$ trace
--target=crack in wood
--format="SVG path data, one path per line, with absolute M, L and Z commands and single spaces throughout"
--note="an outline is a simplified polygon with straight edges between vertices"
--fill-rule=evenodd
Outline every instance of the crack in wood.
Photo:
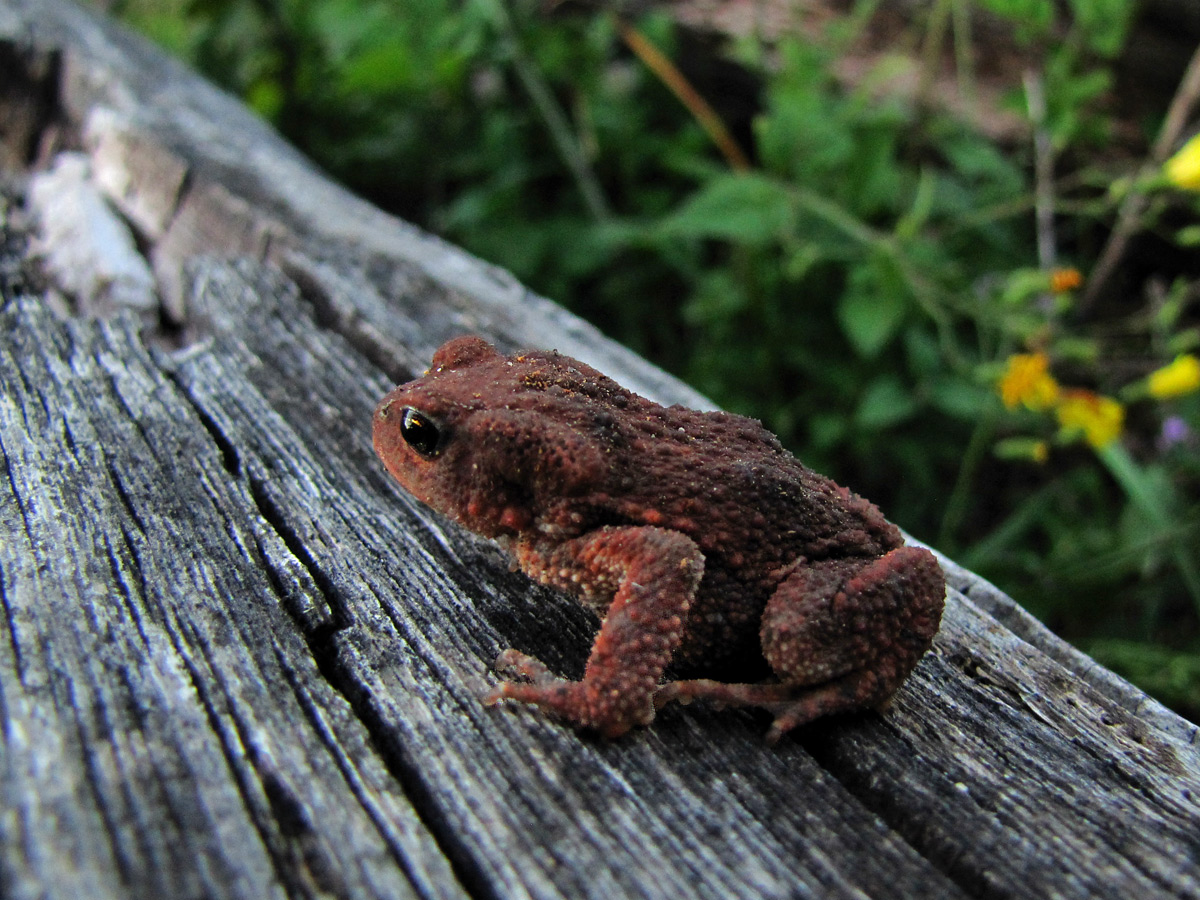
M 270 495 L 262 480 L 251 475 L 246 480 L 259 513 L 284 543 L 293 557 L 301 564 L 333 613 L 333 620 L 314 627 L 297 620 L 318 668 L 327 683 L 344 698 L 362 725 L 385 765 L 444 855 L 459 881 L 472 897 L 482 900 L 501 900 L 498 894 L 459 836 L 449 829 L 439 814 L 419 764 L 413 761 L 411 752 L 396 735 L 395 729 L 385 724 L 375 707 L 373 698 L 362 689 L 361 683 L 342 668 L 336 636 L 349 627 L 349 617 L 341 602 L 339 589 L 311 556 L 304 543 Z M 271 559 L 266 558 L 266 570 L 282 599 L 286 591 Z M 408 864 L 398 859 L 412 877 Z
M 295 589 L 288 583 L 290 576 L 281 569 L 277 553 L 266 552 L 259 539 L 260 561 L 272 587 L 304 638 L 316 666 L 325 682 L 346 701 L 380 758 L 445 857 L 458 880 L 474 898 L 499 898 L 461 838 L 446 828 L 412 754 L 380 716 L 371 697 L 341 663 L 336 637 L 350 626 L 339 588 L 314 558 L 282 507 L 273 499 L 268 481 L 257 473 L 257 466 L 244 464 L 235 438 L 227 434 L 204 403 L 172 369 L 166 373 L 195 413 L 221 455 L 227 471 L 244 485 L 259 517 L 285 547 L 291 559 L 298 563 L 333 616 L 329 621 L 314 623 L 296 611 Z M 292 662 L 279 654 L 280 665 L 294 692 L 315 727 L 320 721 L 292 673 Z M 277 780 L 274 801 L 281 804 L 278 813 L 302 812 L 291 793 Z M 307 861 L 312 853 L 309 831 L 315 826 L 308 820 L 291 819 L 301 829 L 299 854 Z M 420 874 L 394 845 L 395 858 L 415 884 L 420 883 Z M 330 740 L 329 751 L 340 760 L 340 749 Z M 342 770 L 348 784 L 356 784 L 342 761 Z M 375 815 L 371 804 L 362 803 L 367 815 Z M 376 820 L 382 831 L 387 832 L 386 822 Z
M 410 801 L 420 821 L 427 827 L 457 878 L 471 897 L 480 900 L 499 900 L 500 896 L 490 886 L 458 835 L 447 833 L 434 803 L 430 799 L 425 781 L 411 762 L 411 753 L 394 739 L 394 730 L 382 726 L 382 722 L 369 697 L 353 679 L 348 677 L 333 663 L 322 670 L 328 682 L 345 698 L 356 716 L 363 724 L 371 743 L 405 795 Z M 293 678 L 288 660 L 281 658 L 281 663 L 297 697 L 331 753 L 338 759 L 344 778 L 369 814 L 375 817 L 375 811 L 362 793 L 361 780 L 355 777 L 342 749 L 324 726 L 324 722 L 310 702 L 307 694 Z M 400 852 L 398 844 L 393 848 L 395 860 L 415 885 L 420 883 L 421 875 Z M 375 822 L 383 833 L 391 832 L 393 825 L 376 817 Z
M 3 616 L 13 658 L 13 666 L 17 681 L 21 686 L 25 686 L 25 666 L 23 662 L 23 653 L 18 637 L 18 630 L 13 609 L 9 601 L 10 586 L 6 577 L 3 566 L 0 566 L 0 606 L 3 610 Z M 11 721 L 11 711 L 1 682 L 0 684 L 0 715 L 5 723 Z M 0 458 L 3 458 L 3 448 L 0 444 Z

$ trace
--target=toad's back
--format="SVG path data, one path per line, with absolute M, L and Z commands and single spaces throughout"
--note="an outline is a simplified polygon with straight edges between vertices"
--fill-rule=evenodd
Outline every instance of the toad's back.
M 778 439 L 754 420 L 722 412 L 700 412 L 677 407 L 662 407 L 644 400 L 638 415 L 627 417 L 628 437 L 621 439 L 623 461 L 613 467 L 609 489 L 611 508 L 638 524 L 656 524 L 689 534 L 704 550 L 746 553 L 762 550 L 765 558 L 788 563 L 800 555 L 810 560 L 851 556 L 877 556 L 901 543 L 897 528 L 885 520 L 874 505 L 808 468 L 783 448 Z
M 630 394 L 620 424 L 610 420 L 593 434 L 608 445 L 613 463 L 604 487 L 575 501 L 588 507 L 587 525 L 648 525 L 682 532 L 693 539 L 705 555 L 705 569 L 683 645 L 676 656 L 676 668 L 690 669 L 703 660 L 705 669 L 730 657 L 756 656 L 760 614 L 772 592 L 796 565 L 832 558 L 877 558 L 903 542 L 899 531 L 868 501 L 803 465 L 755 420 L 723 412 L 700 412 L 679 407 L 664 407 Z

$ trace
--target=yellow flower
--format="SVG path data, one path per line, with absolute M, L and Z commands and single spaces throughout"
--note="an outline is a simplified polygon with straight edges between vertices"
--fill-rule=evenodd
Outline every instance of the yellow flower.
M 1057 268 L 1050 273 L 1050 285 L 1052 293 L 1061 294 L 1076 289 L 1083 283 L 1082 275 L 1078 269 L 1072 268 Z
M 1104 447 L 1119 436 L 1123 428 L 1125 411 L 1121 403 L 1112 398 L 1081 389 L 1063 390 L 1054 412 L 1064 435 L 1071 437 L 1081 434 L 1085 441 L 1094 448 Z
M 1190 354 L 1180 354 L 1172 363 L 1153 372 L 1147 377 L 1147 391 L 1153 397 L 1163 399 L 1183 395 L 1200 389 L 1200 359 Z
M 1059 395 L 1058 383 L 1049 373 L 1049 360 L 1045 353 L 1015 354 L 1009 357 L 1005 371 L 998 383 L 997 388 L 1005 407 L 1012 409 L 1021 404 L 1032 410 L 1044 410 L 1053 406 Z
M 1200 191 L 1200 133 L 1192 138 L 1164 164 L 1163 172 L 1167 180 L 1177 188 L 1194 191 Z

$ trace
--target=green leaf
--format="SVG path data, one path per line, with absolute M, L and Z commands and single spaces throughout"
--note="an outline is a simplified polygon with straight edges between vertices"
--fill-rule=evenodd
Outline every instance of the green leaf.
M 904 336 L 904 348 L 909 372 L 916 378 L 923 378 L 937 375 L 944 366 L 940 347 L 934 334 L 923 328 L 914 326 L 906 329 Z
M 932 405 L 946 414 L 965 421 L 976 421 L 991 404 L 994 397 L 993 392 L 973 383 L 950 376 L 936 380 L 930 390 L 929 398 Z
M 682 311 L 685 322 L 695 325 L 714 325 L 733 318 L 742 313 L 747 303 L 744 288 L 728 272 L 718 271 L 699 284 L 696 291 L 686 302 Z
M 785 187 L 773 179 L 756 173 L 733 173 L 716 177 L 673 215 L 666 218 L 660 225 L 660 232 L 668 236 L 722 239 L 744 244 L 761 244 L 769 242 L 791 227 L 794 219 L 793 206 Z
M 838 303 L 837 314 L 842 330 L 861 357 L 874 358 L 896 334 L 907 313 L 908 301 L 896 280 L 887 276 L 886 265 L 857 268 L 852 274 L 850 284 Z
M 892 375 L 883 375 L 870 384 L 861 399 L 855 414 L 856 426 L 866 430 L 881 430 L 898 424 L 909 418 L 917 411 L 918 403 L 897 377 Z
M 1040 269 L 1032 268 L 1013 269 L 1004 280 L 1000 296 L 1001 302 L 1008 306 L 1020 306 L 1048 292 L 1050 288 L 1050 280 L 1048 274 Z
M 348 94 L 358 93 L 381 94 L 409 87 L 414 80 L 414 63 L 410 49 L 404 41 L 396 41 L 372 47 L 357 54 L 346 62 L 340 73 L 340 88 Z
M 846 417 L 838 413 L 817 413 L 809 417 L 807 424 L 810 442 L 819 450 L 826 451 L 836 446 L 845 439 L 848 423 Z
M 285 101 L 285 93 L 276 79 L 264 79 L 253 84 L 247 89 L 245 98 L 247 103 L 258 115 L 269 121 L 274 121 L 279 114 Z
M 1138 4 L 1130 0 L 1072 0 L 1071 5 L 1077 24 L 1087 33 L 1089 47 L 1104 56 L 1111 57 L 1119 53 L 1127 37 L 1129 25 Z
M 1027 41 L 1048 31 L 1054 20 L 1054 5 L 1052 0 L 979 0 L 982 7 L 1011 20 L 1018 28 L 1018 34 Z
M 998 441 L 993 450 L 994 455 L 1000 459 L 1013 461 L 1036 462 L 1044 462 L 1047 446 L 1045 441 L 1038 438 L 1026 436 L 1015 436 Z
M 936 178 L 928 169 L 922 168 L 912 203 L 908 211 L 898 219 L 893 232 L 901 239 L 911 239 L 917 236 L 920 230 L 927 222 L 932 211 L 936 190 Z

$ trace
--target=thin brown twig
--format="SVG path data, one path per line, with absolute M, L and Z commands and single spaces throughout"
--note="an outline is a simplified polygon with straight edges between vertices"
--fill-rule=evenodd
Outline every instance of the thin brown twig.
M 748 171 L 751 167 L 749 160 L 727 129 L 719 116 L 672 62 L 658 48 L 624 20 L 618 19 L 617 25 L 621 38 L 635 55 L 649 68 L 689 111 L 714 143 L 733 169 L 739 171 Z
M 930 13 L 921 53 L 922 59 L 919 82 L 916 96 L 919 104 L 924 106 L 929 104 L 931 92 L 940 67 L 943 48 L 951 23 L 953 0 L 937 0 Z
M 1132 238 L 1139 230 L 1140 220 L 1148 205 L 1147 186 L 1156 170 L 1161 167 L 1178 141 L 1200 96 L 1200 47 L 1197 47 L 1170 105 L 1159 133 L 1129 192 L 1119 208 L 1116 223 L 1099 259 L 1093 268 L 1080 298 L 1078 310 L 1082 316 L 1095 301 L 1106 283 L 1122 260 Z

